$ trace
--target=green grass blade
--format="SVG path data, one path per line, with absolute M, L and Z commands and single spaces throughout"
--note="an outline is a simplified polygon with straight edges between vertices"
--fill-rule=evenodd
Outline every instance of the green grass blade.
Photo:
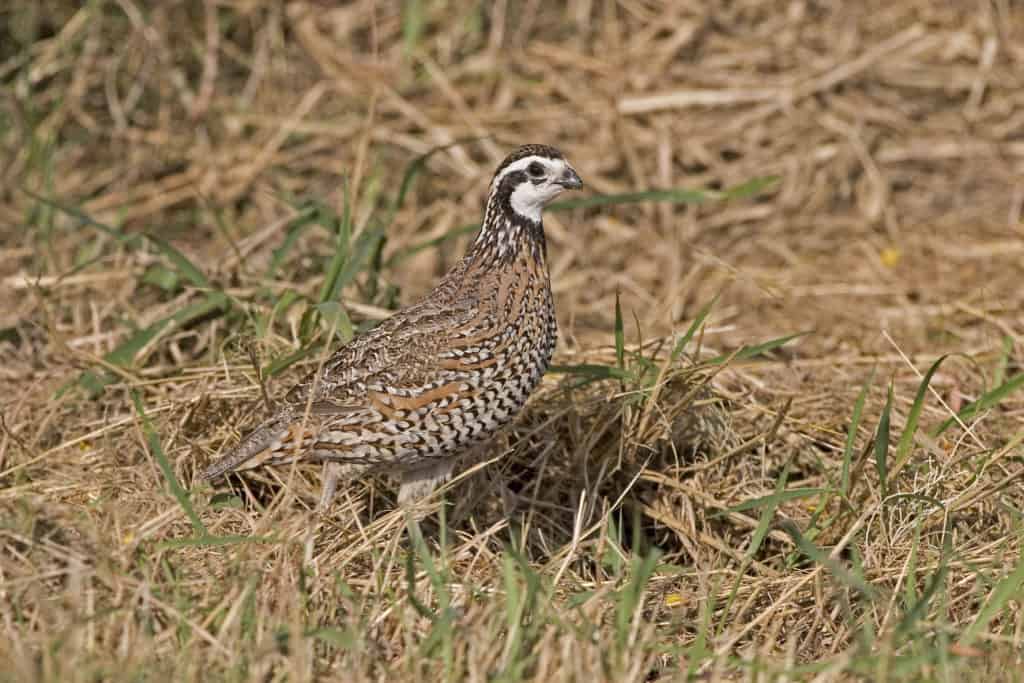
M 969 645 L 976 640 L 989 623 L 1007 608 L 1010 601 L 1015 601 L 1020 599 L 1021 588 L 1024 583 L 1024 555 L 1022 555 L 1013 571 L 1002 579 L 995 587 L 973 621 L 964 632 L 960 640 L 961 645 Z
M 676 189 L 664 190 L 651 190 L 576 198 L 553 203 L 548 208 L 552 211 L 567 211 L 576 209 L 644 203 L 659 202 L 698 204 L 713 200 L 746 198 L 760 193 L 763 189 L 777 181 L 777 177 L 765 177 L 755 179 L 741 185 L 721 191 Z
M 302 234 L 310 227 L 315 224 L 314 218 L 317 212 L 317 208 L 307 207 L 300 210 L 298 214 L 291 220 L 283 241 L 280 246 L 272 251 L 271 258 L 264 277 L 268 280 L 274 279 L 290 251 L 294 248 Z
M 318 304 L 314 308 L 317 310 L 329 333 L 328 339 L 332 339 L 337 333 L 342 343 L 346 343 L 352 339 L 354 335 L 354 329 L 350 318 L 342 305 L 335 301 L 330 301 Z
M 622 546 L 623 536 L 615 515 L 609 515 L 606 535 L 604 552 L 600 556 L 598 560 L 601 565 L 616 576 L 620 576 L 623 572 L 625 565 L 625 551 Z
M 787 520 L 779 525 L 781 529 L 791 536 L 800 552 L 816 563 L 824 567 L 840 581 L 848 587 L 859 591 L 870 598 L 875 596 L 874 588 L 864 580 L 859 574 L 849 570 L 841 563 L 831 557 L 804 536 L 792 521 Z
M 513 559 L 506 553 L 502 559 L 506 607 L 505 611 L 507 635 L 506 650 L 509 660 L 513 660 L 518 657 L 522 642 L 522 635 L 521 624 L 525 600 L 521 597 L 520 583 L 517 578 L 516 566 Z
M 449 143 L 434 147 L 414 159 L 406 168 L 393 205 L 395 211 L 403 206 L 408 193 L 411 189 L 416 178 L 426 169 L 426 165 L 430 158 L 439 152 L 458 146 L 488 139 L 493 136 L 475 136 L 459 138 Z
M 1019 373 L 998 386 L 962 408 L 957 415 L 946 420 L 935 430 L 933 436 L 939 436 L 951 426 L 960 422 L 965 423 L 980 413 L 998 404 L 1008 396 L 1024 386 L 1024 373 Z
M 408 56 L 412 55 L 416 50 L 419 44 L 425 22 L 422 0 L 405 0 L 402 11 L 402 30 L 405 53 Z
M 209 536 L 206 529 L 192 505 L 188 494 L 178 481 L 164 451 L 159 437 L 145 412 L 139 391 L 132 390 L 131 395 L 136 411 L 141 420 L 149 451 L 156 461 L 167 483 L 172 494 L 190 520 L 194 531 L 200 537 Z
M 715 198 L 730 199 L 743 199 L 756 196 L 769 187 L 778 183 L 781 178 L 778 176 L 765 176 L 752 179 L 746 182 L 719 192 Z
M 354 650 L 358 648 L 361 642 L 361 638 L 360 633 L 351 627 L 343 629 L 328 627 L 319 627 L 305 632 L 304 637 L 316 639 L 334 646 L 343 650 Z
M 720 291 L 703 307 L 702 307 L 684 335 L 677 341 L 670 357 L 673 362 L 678 359 L 682 353 L 692 340 L 698 330 L 703 325 L 711 310 L 720 296 Z
M 190 282 L 197 287 L 204 289 L 213 289 L 209 280 L 203 272 L 177 249 L 163 239 L 147 234 L 146 238 L 168 259 L 182 278 Z
M 856 434 L 861 421 L 865 401 L 876 372 L 874 367 L 856 399 L 851 420 L 844 447 L 844 453 L 841 474 L 841 492 L 844 497 L 848 497 L 850 490 L 850 476 L 854 453 Z
M 798 488 L 780 491 L 754 499 L 743 502 L 735 506 L 727 508 L 727 512 L 738 512 L 765 507 L 772 509 L 785 502 L 811 497 L 830 491 L 828 488 L 806 487 L 808 488 Z
M 633 561 L 631 575 L 625 586 L 618 593 L 616 602 L 615 619 L 617 641 L 621 652 L 627 643 L 634 617 L 646 591 L 648 582 L 658 564 L 661 554 L 656 548 L 641 559 Z
M 444 575 L 443 567 L 438 566 L 423 536 L 419 524 L 410 516 L 407 527 L 412 543 L 414 553 L 421 563 L 438 597 L 442 602 L 447 594 L 447 585 Z
M 420 557 L 427 569 L 428 575 L 432 576 L 434 571 L 433 563 L 425 544 L 418 523 L 414 518 L 410 517 L 407 521 L 407 528 L 413 547 L 406 555 L 406 572 L 407 588 L 406 595 L 413 608 L 422 616 L 432 620 L 436 617 L 435 612 L 419 599 L 416 594 L 415 565 L 415 558 Z
M 789 473 L 789 465 L 787 462 L 777 480 L 774 493 L 761 499 L 764 503 L 758 522 L 745 554 L 745 558 L 752 559 L 759 549 L 769 530 L 779 504 L 782 500 L 780 497 L 785 491 Z M 760 505 L 751 507 L 762 507 Z
M 893 396 L 893 386 L 891 381 L 888 388 L 886 404 L 880 417 L 876 433 L 874 448 L 876 468 L 880 482 L 882 496 L 883 500 L 888 494 L 888 454 L 890 438 L 890 425 Z
M 904 582 L 904 593 L 903 598 L 905 611 L 909 614 L 919 603 L 921 598 L 917 594 L 917 567 L 921 533 L 921 522 L 919 521 L 915 526 L 915 533 L 908 560 L 906 575 Z M 901 625 L 905 624 L 907 620 L 905 615 L 901 621 Z M 907 628 L 911 626 L 908 623 Z
M 76 219 L 82 224 L 95 228 L 127 246 L 137 246 L 145 236 L 141 234 L 128 234 L 119 229 L 97 220 L 75 207 L 63 203 L 53 199 L 41 196 L 26 188 L 21 188 L 25 193 L 40 203 L 50 208 L 55 209 Z
M 904 429 L 897 444 L 895 454 L 894 465 L 892 469 L 893 474 L 898 473 L 910 457 L 914 436 L 917 431 L 919 419 L 930 382 L 934 374 L 947 356 L 943 355 L 934 362 L 925 375 L 920 383 Z
M 624 329 L 619 292 L 616 290 L 615 305 L 615 310 L 614 333 L 616 357 L 617 366 L 620 370 L 624 370 L 625 366 L 625 352 Z
M 712 624 L 713 616 L 716 611 L 716 598 L 719 580 L 716 576 L 711 590 L 708 595 L 708 599 L 701 601 L 699 608 L 697 634 L 693 642 L 686 649 L 687 673 L 683 681 L 698 680 L 699 671 L 702 665 L 715 654 L 713 650 L 709 645 L 715 634 Z
M 447 241 L 479 230 L 480 225 L 475 223 L 463 225 L 448 231 L 436 237 L 432 238 L 395 252 L 385 262 L 385 267 L 392 268 L 398 265 L 407 259 L 421 252 L 439 245 Z
M 334 223 L 335 239 L 335 248 L 326 268 L 324 277 L 317 300 L 318 304 L 335 300 L 341 288 L 340 279 L 343 270 L 349 259 L 350 251 L 351 226 L 349 219 L 348 201 L 346 196 L 343 217 L 334 217 L 330 222 Z
M 739 351 L 734 354 L 726 354 L 720 355 L 707 361 L 708 364 L 720 364 L 728 360 L 734 361 L 751 359 L 764 354 L 781 347 L 793 340 L 812 333 L 812 331 L 806 331 L 789 335 L 768 341 L 758 345 L 742 347 Z
M 103 357 L 103 359 L 112 364 L 120 366 L 129 366 L 137 353 L 168 325 L 172 322 L 172 318 L 168 317 L 159 320 L 148 326 L 138 331 Z
M 710 199 L 737 199 L 755 195 L 778 180 L 774 176 L 756 179 L 724 191 L 668 190 L 655 190 L 578 198 L 552 203 L 547 209 L 551 211 L 567 211 L 575 209 L 652 202 L 701 203 Z M 481 227 L 478 223 L 462 225 L 442 235 L 398 251 L 387 259 L 385 266 L 392 267 L 421 251 L 437 246 L 445 241 L 476 231 Z M 414 160 L 405 173 L 395 205 L 400 208 L 415 178 L 423 169 L 430 156 L 438 151 L 460 144 L 478 140 L 483 138 L 467 138 L 431 150 Z
M 576 375 L 594 381 L 612 379 L 624 380 L 629 378 L 629 373 L 617 367 L 597 364 L 577 364 L 573 365 L 553 365 L 548 368 L 548 372 L 554 374 L 565 374 Z
M 170 316 L 162 319 L 135 334 L 104 357 L 110 363 L 122 366 L 127 366 L 133 362 L 137 353 L 168 324 L 173 323 L 179 326 L 184 326 L 207 316 L 212 313 L 225 312 L 230 305 L 229 299 L 218 291 L 207 292 L 203 299 L 186 306 Z
M 1014 338 L 1008 335 L 1004 335 L 1002 339 L 1001 351 L 997 361 L 993 376 L 992 382 L 993 386 L 999 386 L 1003 384 L 1005 380 L 1007 371 L 1014 349 Z
M 273 360 L 265 366 L 262 373 L 264 377 L 272 377 L 277 375 L 294 364 L 310 356 L 319 348 L 315 345 L 307 345 L 297 350 L 279 357 Z
M 212 289 L 212 285 L 203 272 L 177 249 L 161 238 L 146 233 L 134 234 L 129 234 L 97 220 L 80 210 L 76 208 L 48 198 L 43 197 L 29 190 L 23 189 L 27 194 L 43 204 L 56 209 L 79 220 L 83 224 L 96 228 L 112 237 L 119 242 L 128 246 L 134 246 L 139 244 L 140 240 L 145 239 L 154 245 L 174 266 L 179 275 L 199 288 Z
M 708 191 L 677 189 L 669 190 L 652 190 L 593 196 L 576 198 L 555 202 L 549 205 L 548 210 L 556 212 L 562 212 L 576 209 L 659 202 L 695 204 L 703 203 L 710 198 L 712 193 Z
M 520 680 L 522 676 L 521 672 L 529 665 L 535 656 L 531 646 L 537 638 L 538 624 L 534 621 L 539 601 L 545 594 L 539 574 L 531 568 L 528 561 L 512 547 L 506 544 L 501 560 L 503 581 L 505 588 L 505 619 L 506 639 L 502 658 L 504 662 L 501 673 L 495 680 Z
M 230 301 L 226 295 L 216 291 L 209 291 L 203 299 L 187 306 L 170 316 L 159 320 L 136 332 L 103 357 L 107 363 L 121 367 L 127 367 L 133 364 L 137 354 L 168 326 L 173 323 L 179 326 L 184 326 L 213 313 L 226 311 L 230 306 Z M 94 394 L 110 383 L 117 381 L 112 377 L 100 377 L 101 373 L 90 370 L 81 374 L 76 381 L 78 385 L 87 390 L 90 394 Z
M 334 295 L 330 300 L 335 300 L 339 295 L 341 290 L 346 286 L 366 267 L 377 247 L 384 240 L 385 232 L 383 227 L 378 226 L 363 231 L 356 240 L 350 257 L 339 275 L 335 288 Z
M 260 323 L 257 329 L 258 335 L 263 336 L 269 333 L 274 320 L 280 320 L 292 306 L 300 301 L 305 301 L 301 295 L 293 289 L 288 288 L 278 295 L 269 316 L 259 316 Z
M 407 522 L 407 529 L 412 543 L 412 547 L 407 565 L 407 576 L 410 583 L 410 598 L 416 610 L 422 614 L 424 608 L 430 616 L 431 622 L 430 631 L 420 644 L 420 653 L 430 658 L 439 648 L 447 670 L 451 669 L 453 654 L 455 612 L 451 608 L 451 595 L 448 588 L 449 576 L 444 566 L 437 565 L 424 539 L 419 524 L 409 515 Z M 415 585 L 415 574 L 412 561 L 413 554 L 418 558 L 432 586 L 438 607 L 436 611 L 415 600 L 412 589 Z
M 147 267 L 138 281 L 155 287 L 168 294 L 172 294 L 180 290 L 180 279 L 178 273 L 160 263 L 155 263 Z

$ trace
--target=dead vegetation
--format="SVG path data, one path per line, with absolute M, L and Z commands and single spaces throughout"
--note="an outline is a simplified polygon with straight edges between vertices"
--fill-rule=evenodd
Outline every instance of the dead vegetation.
M 1019 668 L 1021 562 L 1024 313 L 1024 8 L 1018 2 L 620 2 L 372 3 L 136 2 L 16 3 L 0 11 L 0 175 L 0 408 L 0 668 L 10 680 L 681 680 L 1010 679 Z M 263 414 L 266 400 L 317 359 L 336 330 L 342 336 L 423 293 L 464 248 L 493 166 L 511 145 L 540 141 L 561 147 L 595 195 L 677 188 L 720 190 L 775 176 L 753 196 L 694 204 L 641 196 L 551 214 L 546 221 L 560 324 L 559 365 L 523 417 L 493 448 L 491 461 L 462 477 L 412 525 L 393 508 L 393 487 L 377 480 L 351 484 L 328 519 L 312 517 L 318 470 L 266 470 L 211 488 L 195 483 L 196 472 Z M 622 344 L 616 344 L 616 292 L 621 297 Z M 670 358 L 687 330 L 686 354 Z M 757 345 L 806 331 L 784 345 Z

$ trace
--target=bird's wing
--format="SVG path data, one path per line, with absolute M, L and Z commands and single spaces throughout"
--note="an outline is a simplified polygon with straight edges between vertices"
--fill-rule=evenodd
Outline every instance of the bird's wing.
M 284 400 L 285 409 L 298 416 L 305 415 L 308 405 L 320 404 L 316 411 L 322 415 L 330 414 L 333 405 L 343 410 L 366 407 L 367 390 L 383 385 L 400 389 L 415 389 L 430 381 L 437 353 L 448 346 L 449 334 L 475 314 L 475 307 L 466 305 L 443 307 L 429 300 L 401 311 L 366 333 L 341 347 L 319 368 L 308 375 L 288 392 Z
M 320 367 L 297 384 L 287 393 L 278 412 L 246 436 L 224 456 L 209 466 L 202 475 L 204 479 L 210 479 L 240 468 L 246 469 L 277 459 L 284 454 L 301 452 L 305 444 L 315 440 L 318 424 L 328 418 L 370 410 L 367 397 L 368 391 L 379 386 L 415 389 L 430 381 L 434 357 L 438 351 L 446 347 L 447 332 L 473 316 L 474 308 L 468 305 L 440 306 L 427 300 L 400 312 L 340 348 Z

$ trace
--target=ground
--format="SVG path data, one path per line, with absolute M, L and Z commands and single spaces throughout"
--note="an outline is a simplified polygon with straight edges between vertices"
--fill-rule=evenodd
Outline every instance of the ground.
M 500 680 L 505 681 L 1016 680 L 1021 669 L 1024 434 L 1024 8 L 1017 2 L 743 0 L 715 3 L 633 1 L 349 2 L 15 2 L 0 10 L 0 355 L 0 675 L 9 680 Z M 553 369 L 523 415 L 475 467 L 410 516 L 395 508 L 395 483 L 383 478 L 349 483 L 328 515 L 315 515 L 319 469 L 261 470 L 207 484 L 197 474 L 267 413 L 268 404 L 340 342 L 426 292 L 469 243 L 492 170 L 507 151 L 528 141 L 557 145 L 584 178 L 586 191 L 548 214 L 545 225 L 561 335 Z

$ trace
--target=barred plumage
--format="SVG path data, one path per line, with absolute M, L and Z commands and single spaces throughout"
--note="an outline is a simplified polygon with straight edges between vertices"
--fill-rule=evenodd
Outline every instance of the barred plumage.
M 579 176 L 556 149 L 541 145 L 525 145 L 508 156 L 498 168 L 491 183 L 482 227 L 470 250 L 424 299 L 402 310 L 341 348 L 319 369 L 289 391 L 279 411 L 202 474 L 207 480 L 234 470 L 306 460 L 325 463 L 321 510 L 330 504 L 339 480 L 373 468 L 402 472 L 401 503 L 423 496 L 451 476 L 456 456 L 491 437 L 517 414 L 547 369 L 557 336 L 541 213 L 543 207 L 564 190 L 582 187 Z

